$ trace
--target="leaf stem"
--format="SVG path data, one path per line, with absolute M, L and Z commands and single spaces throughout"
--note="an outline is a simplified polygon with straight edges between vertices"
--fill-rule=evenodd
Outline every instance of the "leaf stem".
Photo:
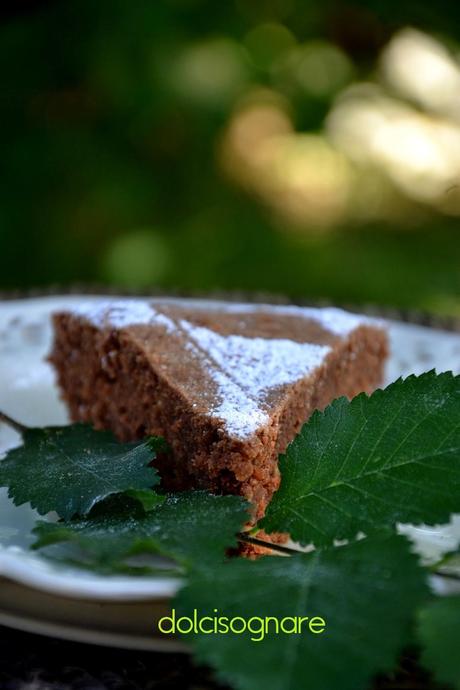
M 437 576 L 447 579 L 453 580 L 459 582 L 460 582 L 460 575 L 453 573 L 445 572 L 437 570 L 433 570 L 432 573 Z
M 262 547 L 288 555 L 295 555 L 304 552 L 297 549 L 270 542 L 266 540 L 250 536 L 251 532 L 246 533 L 242 532 L 237 535 L 238 541 Z M 443 578 L 460 582 L 460 575 L 453 573 L 444 572 L 439 570 L 432 570 L 433 575 L 436 575 Z
M 272 550 L 277 551 L 286 555 L 293 555 L 298 554 L 303 552 L 296 549 L 278 544 L 254 537 L 249 536 L 245 533 L 239 533 L 237 536 L 239 541 L 253 545 L 263 547 Z
M 0 412 L 0 422 L 3 422 L 12 428 L 20 434 L 23 435 L 27 428 L 26 426 L 20 423 L 1 411 Z

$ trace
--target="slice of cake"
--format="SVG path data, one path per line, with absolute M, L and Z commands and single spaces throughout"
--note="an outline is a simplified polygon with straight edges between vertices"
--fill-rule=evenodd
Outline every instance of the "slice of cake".
M 54 316 L 55 339 L 50 359 L 57 371 L 58 381 L 73 420 L 90 422 L 98 428 L 111 429 L 120 439 L 129 440 L 152 434 L 164 436 L 172 451 L 157 461 L 167 489 L 205 488 L 214 492 L 235 493 L 245 496 L 254 506 L 254 518 L 260 517 L 279 483 L 278 457 L 313 411 L 341 395 L 352 397 L 362 391 L 371 392 L 381 381 L 388 343 L 384 330 L 372 320 L 332 308 L 323 309 L 167 299 L 125 299 L 113 301 L 92 301 Z

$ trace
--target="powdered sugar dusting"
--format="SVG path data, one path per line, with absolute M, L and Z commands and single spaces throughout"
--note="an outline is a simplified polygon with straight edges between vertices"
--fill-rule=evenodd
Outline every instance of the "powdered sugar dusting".
M 350 313 L 338 308 L 330 307 L 321 309 L 304 307 L 300 308 L 293 307 L 294 313 L 301 312 L 304 318 L 310 318 L 318 322 L 325 330 L 329 331 L 338 336 L 346 336 L 359 326 L 372 323 L 373 320 L 364 316 Z
M 186 332 L 191 341 L 207 360 L 207 370 L 217 385 L 219 402 L 212 411 L 213 415 L 222 419 L 229 434 L 243 438 L 254 433 L 259 427 L 267 423 L 268 417 L 264 410 L 264 402 L 267 394 L 271 389 L 294 382 L 312 373 L 323 361 L 331 347 L 307 343 L 299 343 L 286 339 L 266 339 L 258 337 L 250 338 L 238 335 L 223 336 L 207 328 L 195 326 L 184 320 L 179 320 L 180 329 Z
M 226 431 L 231 436 L 242 439 L 246 438 L 268 423 L 270 417 L 262 408 L 258 402 L 232 381 L 226 373 L 216 368 L 211 368 L 210 373 L 218 388 L 218 393 L 220 400 L 209 412 L 211 416 L 221 420 Z
M 345 337 L 353 330 L 361 325 L 381 325 L 379 320 L 348 312 L 335 307 L 316 308 L 312 307 L 302 307 L 291 305 L 274 305 L 222 302 L 214 300 L 200 300 L 180 298 L 124 298 L 126 299 L 89 301 L 72 307 L 71 311 L 88 319 L 97 326 L 102 327 L 107 325 L 121 328 L 133 325 L 157 323 L 161 322 L 169 329 L 174 328 L 174 321 L 161 313 L 161 305 L 167 304 L 180 306 L 186 308 L 218 311 L 226 313 L 268 313 L 298 317 L 315 321 L 324 329 L 340 337 Z
M 268 339 L 257 337 L 251 338 L 239 335 L 223 336 L 207 328 L 195 326 L 184 320 L 180 320 L 180 326 L 199 347 L 203 351 L 226 373 L 240 386 L 258 397 L 270 388 L 290 383 L 310 373 L 321 364 L 324 358 L 332 348 L 328 346 L 295 342 L 288 339 Z
M 219 419 L 228 433 L 236 438 L 247 438 L 269 421 L 265 403 L 268 392 L 277 387 L 293 383 L 309 375 L 320 365 L 331 350 L 329 346 L 307 343 L 300 343 L 285 339 L 250 338 L 239 335 L 221 335 L 207 328 L 196 326 L 183 318 L 178 321 L 161 312 L 161 304 L 178 305 L 198 309 L 205 309 L 229 313 L 249 313 L 266 312 L 314 320 L 324 329 L 340 337 L 345 337 L 353 330 L 364 323 L 375 321 L 335 308 L 319 308 L 226 303 L 179 299 L 121 299 L 94 301 L 80 304 L 72 308 L 73 313 L 82 316 L 98 327 L 124 328 L 135 325 L 162 325 L 169 333 L 181 332 L 188 337 L 186 347 L 203 360 L 206 372 L 211 376 L 217 388 L 217 403 L 208 413 Z
M 169 331 L 175 330 L 175 325 L 173 320 L 154 308 L 150 302 L 143 299 L 126 299 L 122 300 L 105 300 L 94 302 L 87 302 L 77 305 L 71 309 L 72 313 L 81 316 L 100 328 L 106 327 L 123 328 L 135 325 L 162 325 Z
M 314 308 L 316 307 L 302 307 L 291 305 L 237 304 L 213 302 L 214 308 L 219 309 L 219 304 L 222 304 L 221 310 L 230 313 L 256 313 L 265 312 L 282 315 L 297 317 L 315 321 L 324 329 L 338 336 L 345 337 L 359 326 L 367 324 L 380 325 L 380 322 L 376 319 L 348 312 L 336 307 Z

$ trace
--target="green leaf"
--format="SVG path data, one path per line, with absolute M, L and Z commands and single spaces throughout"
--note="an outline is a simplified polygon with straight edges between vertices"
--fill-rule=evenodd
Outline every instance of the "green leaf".
M 254 633 L 201 634 L 193 632 L 183 637 L 194 648 L 199 661 L 212 665 L 222 680 L 241 690 L 298 690 L 305 687 L 321 690 L 360 690 L 369 687 L 369 681 L 376 673 L 391 670 L 403 645 L 407 640 L 414 611 L 429 594 L 424 574 L 404 537 L 393 536 L 388 539 L 365 539 L 344 547 L 287 557 L 267 557 L 254 561 L 239 559 L 209 570 L 192 575 L 188 584 L 177 595 L 174 605 L 177 610 L 176 617 L 185 616 L 193 618 L 195 609 L 200 616 L 226 616 L 230 619 L 239 616 L 249 621 Z M 259 641 L 251 641 L 251 637 L 260 637 L 260 618 L 275 617 L 279 623 L 284 618 L 297 616 L 320 617 L 326 621 L 325 631 L 320 634 L 309 633 L 303 625 L 301 634 L 276 634 L 272 621 L 267 635 Z
M 87 425 L 76 424 L 67 427 L 31 428 L 24 432 L 22 445 L 9 451 L 4 459 L 0 460 L 0 486 L 8 486 L 8 496 L 18 505 L 28 502 L 42 515 L 55 510 L 61 518 L 68 519 L 77 514 L 82 515 L 88 513 L 95 504 L 110 495 L 125 491 L 151 488 L 159 482 L 157 472 L 148 465 L 155 456 L 154 445 L 155 440 L 151 438 L 135 443 L 119 443 L 110 432 L 95 431 Z
M 151 553 L 164 555 L 187 567 L 192 564 L 196 567 L 224 558 L 226 549 L 235 546 L 237 533 L 248 518 L 248 506 L 242 498 L 235 496 L 216 496 L 201 492 L 192 492 L 166 495 L 163 502 L 147 512 L 143 510 L 139 503 L 123 496 L 116 497 L 96 507 L 89 516 L 64 523 L 39 522 L 33 532 L 38 538 L 32 548 L 40 548 L 62 542 L 71 542 L 80 550 L 73 555 L 74 562 L 80 557 L 81 563 L 86 567 L 90 564 L 96 567 L 117 568 L 128 558 L 134 555 Z
M 287 531 L 294 540 L 304 544 L 329 545 L 336 539 L 349 539 L 361 531 L 369 534 L 394 527 L 397 522 L 433 524 L 447 522 L 451 513 L 460 510 L 460 378 L 448 373 L 438 375 L 431 371 L 419 377 L 410 376 L 370 395 L 361 394 L 350 402 L 344 398 L 337 399 L 323 412 L 314 413 L 280 459 L 281 484 L 260 524 L 268 532 Z
M 460 637 L 460 596 L 453 596 L 438 599 L 422 609 L 419 615 L 418 626 L 418 636 L 423 646 L 421 661 L 424 666 L 433 671 L 436 677 L 440 682 L 452 684 L 456 688 L 460 689 L 460 655 L 459 651 Z
M 145 512 L 149 511 L 165 501 L 165 495 L 156 493 L 149 489 L 134 489 L 125 491 L 124 494 L 129 497 L 140 502 Z

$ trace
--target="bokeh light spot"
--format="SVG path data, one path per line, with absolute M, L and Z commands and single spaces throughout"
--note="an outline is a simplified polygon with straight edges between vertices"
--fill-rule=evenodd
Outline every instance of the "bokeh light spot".
M 243 48 L 236 42 L 228 39 L 218 38 L 191 45 L 182 52 L 171 69 L 170 78 L 173 88 L 183 96 L 193 101 L 199 105 L 215 106 L 233 99 L 243 88 L 248 78 L 248 59 Z
M 433 37 L 412 28 L 406 28 L 395 35 L 383 53 L 381 59 L 381 66 L 385 78 L 392 87 L 397 89 L 401 95 L 411 98 L 424 107 L 438 113 L 460 117 L 460 61 L 453 56 L 442 44 Z
M 326 98 L 345 86 L 353 75 L 352 63 L 346 54 L 338 47 L 326 41 L 313 41 L 294 47 L 283 56 L 276 67 L 276 73 L 279 80 L 294 83 L 307 94 L 316 98 Z
M 152 229 L 144 228 L 121 236 L 115 239 L 104 257 L 104 272 L 108 280 L 121 286 L 138 287 L 153 285 L 164 278 L 170 262 L 169 252 L 164 239 L 159 233 Z
M 247 34 L 245 41 L 248 51 L 255 65 L 262 69 L 269 69 L 274 61 L 284 55 L 296 42 L 296 40 L 292 33 L 283 25 L 275 23 L 267 23 L 258 26 Z

